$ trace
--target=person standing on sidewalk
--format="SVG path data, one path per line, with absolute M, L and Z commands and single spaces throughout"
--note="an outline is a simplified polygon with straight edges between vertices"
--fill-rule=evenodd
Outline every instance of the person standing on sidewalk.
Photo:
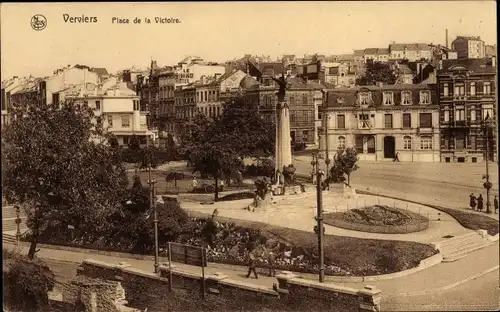
M 471 209 L 474 210 L 475 210 L 476 204 L 476 198 L 472 192 L 470 195 L 470 204 L 469 204 Z
M 477 199 L 477 207 L 478 211 L 482 211 L 483 207 L 483 199 L 482 194 L 479 194 L 479 197 Z
M 399 154 L 400 153 L 396 152 L 393 159 L 393 162 L 399 162 Z
M 274 251 L 270 251 L 269 254 L 268 263 L 269 261 L 269 276 L 271 277 L 275 277 L 276 274 L 275 269 L 275 262 L 276 258 L 274 253 L 272 252 Z
M 193 177 L 193 178 L 192 182 L 193 192 L 197 190 L 196 189 L 198 188 L 198 180 L 197 182 L 196 177 Z
M 249 266 L 248 272 L 246 276 L 246 278 L 249 278 L 251 273 L 253 272 L 256 279 L 258 279 L 258 276 L 256 270 L 256 265 L 255 260 L 256 262 L 255 255 L 251 252 L 250 251 L 248 258 L 248 268 Z
M 494 200 L 494 209 L 496 214 L 498 214 L 499 204 L 498 200 L 497 195 L 495 195 Z

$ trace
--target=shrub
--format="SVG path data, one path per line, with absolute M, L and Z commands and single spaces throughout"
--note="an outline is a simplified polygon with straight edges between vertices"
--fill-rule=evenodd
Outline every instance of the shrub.
M 51 270 L 44 263 L 39 260 L 30 260 L 26 257 L 20 255 L 16 252 L 3 248 L 4 257 L 3 268 L 4 292 L 4 306 L 21 311 L 33 311 L 46 310 L 48 303 L 48 291 L 52 290 L 55 284 L 55 277 Z
M 183 231 L 183 227 L 188 221 L 188 214 L 180 206 L 177 201 L 167 199 L 167 201 L 163 204 L 158 204 L 157 207 L 158 221 L 159 243 L 164 244 L 170 241 L 174 241 Z M 154 241 L 154 236 L 152 236 L 152 241 Z M 151 214 L 150 220 L 153 219 Z M 152 226 L 149 228 L 152 229 Z

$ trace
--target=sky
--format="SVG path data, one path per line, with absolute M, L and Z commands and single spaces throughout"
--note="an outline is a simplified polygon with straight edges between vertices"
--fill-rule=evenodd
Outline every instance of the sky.
M 94 67 L 104 67 L 113 72 L 133 66 L 146 68 L 152 59 L 157 61 L 160 66 L 175 64 L 188 55 L 200 56 L 208 61 L 223 61 L 242 57 L 244 54 L 269 55 L 274 59 L 284 54 L 294 54 L 300 57 L 307 53 L 332 54 L 352 53 L 353 49 L 376 48 L 387 48 L 389 43 L 424 43 L 445 44 L 445 29 L 448 29 L 450 43 L 457 35 L 480 36 L 488 44 L 496 44 L 496 1 L 450 1 L 374 2 L 337 1 L 333 2 L 229 2 L 132 3 L 0 3 L 1 47 L 1 63 L 2 79 L 14 76 L 50 76 L 54 70 L 68 65 L 82 64 Z M 46 17 L 47 25 L 45 29 L 36 32 L 31 26 L 31 17 L 36 14 L 41 14 Z M 70 23 L 64 21 L 64 14 L 75 17 L 97 17 L 97 23 Z M 179 19 L 180 23 L 155 24 L 155 17 Z M 129 20 L 129 24 L 111 22 L 113 17 Z M 133 22 L 136 17 L 141 19 L 140 25 Z M 145 23 L 146 18 L 151 20 L 150 24 Z

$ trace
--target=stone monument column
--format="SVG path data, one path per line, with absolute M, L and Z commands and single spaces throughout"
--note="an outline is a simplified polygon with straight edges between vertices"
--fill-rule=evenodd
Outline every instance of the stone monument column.
M 292 164 L 291 142 L 290 129 L 290 113 L 288 104 L 284 101 L 280 101 L 277 105 L 276 110 L 276 150 L 275 154 L 276 160 L 276 170 L 283 171 L 283 167 Z

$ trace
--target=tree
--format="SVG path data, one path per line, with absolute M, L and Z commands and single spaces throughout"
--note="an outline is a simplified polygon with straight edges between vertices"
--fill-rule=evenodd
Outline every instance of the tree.
M 47 310 L 48 302 L 48 292 L 52 290 L 55 284 L 55 276 L 45 263 L 39 260 L 29 260 L 15 252 L 4 248 L 3 251 L 3 259 L 4 305 L 8 308 L 20 311 L 42 311 Z
M 133 151 L 137 151 L 140 150 L 140 143 L 139 139 L 136 135 L 132 135 L 129 140 L 128 144 L 128 148 Z
M 37 105 L 12 108 L 12 112 L 16 117 L 5 131 L 5 142 L 2 152 L 5 157 L 3 176 L 3 190 L 7 201 L 21 205 L 25 209 L 27 216 L 27 224 L 31 232 L 31 243 L 28 255 L 32 259 L 35 253 L 39 235 L 49 224 L 72 225 L 82 233 L 104 231 L 107 226 L 107 217 L 120 208 L 128 183 L 125 171 L 113 149 L 107 143 L 103 128 L 93 122 L 94 112 L 86 103 L 66 102 L 59 106 L 45 105 Z
M 395 73 L 390 64 L 386 63 L 369 61 L 367 64 L 367 68 L 363 76 L 356 79 L 356 84 L 365 86 L 372 85 L 376 85 L 380 82 L 391 85 L 396 83 L 397 77 Z
M 209 128 L 213 121 L 207 117 L 203 114 L 198 114 L 185 125 L 182 133 L 180 137 L 180 141 L 179 152 L 182 156 L 189 160 L 189 156 L 191 152 L 197 149 L 199 144 L 204 142 L 208 128 Z
M 347 175 L 347 183 L 350 187 L 350 176 L 352 172 L 356 171 L 359 167 L 357 163 L 359 159 L 356 149 L 351 147 L 344 148 L 346 149 L 339 148 L 334 158 L 334 163 L 333 168 L 335 168 L 335 174 L 339 175 L 339 173 Z
M 170 132 L 167 136 L 166 148 L 168 155 L 169 160 L 174 160 L 177 158 L 177 154 L 178 152 L 176 143 L 171 133 Z

